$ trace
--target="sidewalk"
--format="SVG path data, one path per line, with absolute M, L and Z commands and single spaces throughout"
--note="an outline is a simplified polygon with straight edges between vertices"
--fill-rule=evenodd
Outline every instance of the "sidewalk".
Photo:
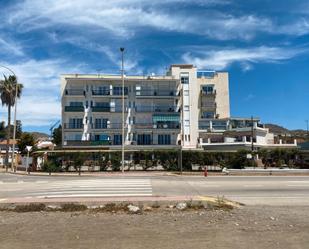
M 106 177 L 111 177 L 128 176 L 132 177 L 139 176 L 144 176 L 148 177 L 155 176 L 173 176 L 174 174 L 170 172 L 166 171 L 153 171 L 155 172 L 147 171 L 139 171 L 141 172 L 133 171 L 125 171 L 123 174 L 121 171 L 117 171 L 109 172 L 103 171 L 105 172 L 81 172 L 80 176 L 78 172 L 55 172 L 51 173 L 51 177 L 52 176 L 60 176 L 81 177 L 99 177 L 97 176 Z M 38 172 L 40 171 L 34 172 L 30 172 L 30 174 L 24 171 L 20 171 L 12 172 L 9 168 L 8 174 L 16 175 L 20 175 L 41 176 L 50 176 L 49 172 Z M 6 173 L 5 168 L 3 171 L 1 168 L 0 173 Z

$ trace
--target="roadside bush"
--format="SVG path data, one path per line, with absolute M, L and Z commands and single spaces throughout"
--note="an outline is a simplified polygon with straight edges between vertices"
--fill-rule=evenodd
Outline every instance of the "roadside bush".
M 61 165 L 57 164 L 53 161 L 49 160 L 47 160 L 43 163 L 42 170 L 42 171 L 51 173 L 54 172 L 60 172 L 62 168 L 61 169 Z
M 111 161 L 111 166 L 113 171 L 119 171 L 121 167 L 121 153 L 117 152 L 113 153 L 111 155 L 110 163 Z

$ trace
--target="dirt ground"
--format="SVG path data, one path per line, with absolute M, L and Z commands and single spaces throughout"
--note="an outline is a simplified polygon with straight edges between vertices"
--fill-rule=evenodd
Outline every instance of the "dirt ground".
M 252 206 L 226 211 L 217 210 L 209 211 L 176 211 L 152 212 L 140 214 L 108 213 L 94 213 L 87 211 L 74 213 L 64 212 L 38 212 L 28 213 L 0 212 L 0 249 L 16 249 L 21 248 L 25 249 L 64 248 L 83 248 L 92 249 L 101 248 L 118 249 L 173 248 L 177 249 L 202 248 L 257 249 L 255 248 L 287 249 L 291 248 L 304 249 L 309 248 L 309 214 L 308 207 L 274 207 Z

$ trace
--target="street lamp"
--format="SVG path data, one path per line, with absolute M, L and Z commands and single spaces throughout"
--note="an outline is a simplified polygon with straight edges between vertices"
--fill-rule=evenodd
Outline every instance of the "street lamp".
M 121 56 L 121 63 L 122 81 L 122 173 L 124 173 L 124 145 L 125 141 L 124 134 L 125 118 L 124 109 L 124 52 L 125 48 L 123 47 L 120 48 Z
M 13 138 L 13 142 L 12 155 L 11 166 L 11 170 L 15 170 L 13 171 L 16 172 L 16 167 L 14 167 L 15 152 L 16 134 L 16 122 L 17 104 L 17 100 L 18 86 L 18 82 L 16 74 L 15 75 L 14 71 L 7 67 L 2 65 L 0 65 L 0 67 L 4 68 L 10 71 L 15 77 L 16 78 L 15 99 L 14 104 L 15 102 L 14 109 L 14 121 Z M 7 165 L 6 168 L 6 172 L 8 168 L 8 166 Z M 9 137 L 8 140 L 10 139 Z M 9 123 L 8 125 L 10 125 Z M 9 143 L 8 141 L 7 143 Z

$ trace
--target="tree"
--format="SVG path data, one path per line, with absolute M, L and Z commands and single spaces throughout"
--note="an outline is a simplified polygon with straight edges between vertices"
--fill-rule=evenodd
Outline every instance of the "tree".
M 26 146 L 34 146 L 35 144 L 35 140 L 32 134 L 31 133 L 23 132 L 17 144 L 19 149 L 20 150 L 22 154 L 26 154 L 27 153 L 26 148 Z M 33 152 L 33 149 L 32 150 Z
M 60 124 L 57 129 L 56 127 L 53 131 L 52 135 L 52 139 L 53 143 L 57 145 L 57 146 L 61 146 L 62 142 L 62 127 Z
M 7 141 L 6 152 L 5 162 L 6 166 L 6 170 L 8 169 L 9 147 L 9 142 L 11 135 L 11 131 L 10 127 L 11 123 L 11 109 L 15 104 L 15 96 L 17 96 L 17 98 L 20 98 L 23 86 L 23 85 L 18 83 L 15 75 L 11 75 L 8 77 L 4 76 L 4 80 L 0 80 L 0 95 L 1 101 L 3 106 L 7 106 L 8 110 L 8 120 L 7 125 L 8 127 L 6 137 Z

